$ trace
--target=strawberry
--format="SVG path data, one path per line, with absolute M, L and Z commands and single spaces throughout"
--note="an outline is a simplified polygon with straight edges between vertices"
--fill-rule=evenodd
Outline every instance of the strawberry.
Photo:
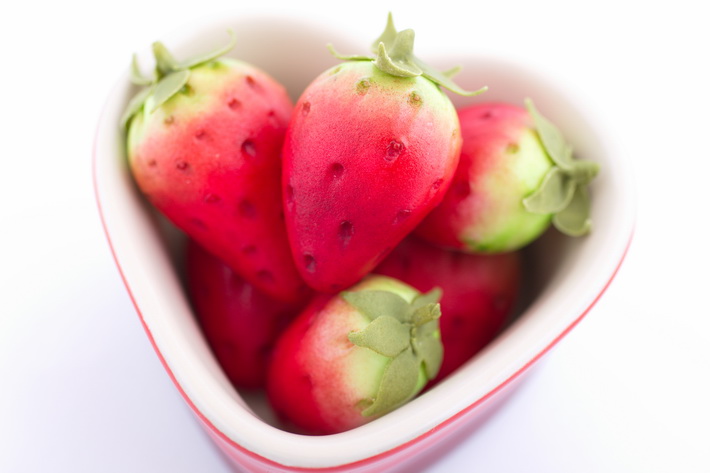
M 451 186 L 442 202 L 422 223 L 416 230 L 417 235 L 433 243 L 470 252 L 496 252 L 511 251 L 522 247 L 535 239 L 545 231 L 552 222 L 557 229 L 570 236 L 580 236 L 590 231 L 588 184 L 598 173 L 597 163 L 573 160 L 571 147 L 566 143 L 560 131 L 537 111 L 529 99 L 526 108 L 504 103 L 483 103 L 462 108 L 458 112 L 462 129 L 463 143 L 460 161 Z
M 206 339 L 226 375 L 235 386 L 245 388 L 258 388 L 264 386 L 268 361 L 276 338 L 301 309 L 302 305 L 278 301 L 268 296 L 236 274 L 223 262 L 190 240 L 187 247 L 186 258 L 187 289 L 197 317 Z
M 267 395 L 276 413 L 298 430 L 312 434 L 328 434 L 352 429 L 389 412 L 414 397 L 438 371 L 443 353 L 437 321 L 441 314 L 438 302 L 439 291 L 421 294 L 413 288 L 397 280 L 383 276 L 370 276 L 340 295 L 321 294 L 300 314 L 277 341 L 267 380 Z
M 294 259 L 302 276 L 309 285 L 322 292 L 337 292 L 358 281 L 381 261 L 424 217 L 443 197 L 458 162 L 461 140 L 458 120 L 454 107 L 439 85 L 470 95 L 456 86 L 447 76 L 429 68 L 412 55 L 413 30 L 395 31 L 390 14 L 385 31 L 375 43 L 376 57 L 340 57 L 347 61 L 324 72 L 309 85 L 298 100 L 285 138 L 283 180 L 286 223 Z
M 408 237 L 375 269 L 376 273 L 396 278 L 423 292 L 439 287 L 443 292 L 440 303 L 443 316 L 440 320 L 441 339 L 445 349 L 442 365 L 436 378 L 432 380 L 431 385 L 446 377 L 477 353 L 497 335 L 510 315 L 519 295 L 522 271 L 521 256 L 519 251 L 493 255 L 468 254 L 439 248 L 413 237 Z
M 290 301 L 303 299 L 305 285 L 297 273 L 289 247 L 282 215 L 280 182 L 281 178 L 280 149 L 293 106 L 283 87 L 265 73 L 249 64 L 228 58 L 217 59 L 233 45 L 202 57 L 179 62 L 158 42 L 153 47 L 156 62 L 155 78 L 142 77 L 134 60 L 134 82 L 149 86 L 131 101 L 124 119 L 127 128 L 127 147 L 129 164 L 136 182 L 149 201 L 179 228 L 209 251 L 223 260 L 236 272 L 264 292 L 282 300 Z

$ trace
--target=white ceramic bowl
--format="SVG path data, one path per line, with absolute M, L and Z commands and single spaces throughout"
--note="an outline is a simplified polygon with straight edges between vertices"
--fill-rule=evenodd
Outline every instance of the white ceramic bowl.
M 245 398 L 229 384 L 211 353 L 196 324 L 181 282 L 179 266 L 170 245 L 179 241 L 179 236 L 163 224 L 137 191 L 131 179 L 124 156 L 123 138 L 118 125 L 120 115 L 133 92 L 127 70 L 109 97 L 96 135 L 94 169 L 96 194 L 106 233 L 119 269 L 150 341 L 181 394 L 228 457 L 250 471 L 380 471 L 392 468 L 405 469 L 412 462 L 439 454 L 442 448 L 474 429 L 537 359 L 541 357 L 587 313 L 608 286 L 623 259 L 632 236 L 634 211 L 627 167 L 602 119 L 585 115 L 574 98 L 565 96 L 563 88 L 542 76 L 503 61 L 468 56 L 442 61 L 442 65 L 461 64 L 464 71 L 456 77 L 459 84 L 471 90 L 487 83 L 491 90 L 478 99 L 453 98 L 459 104 L 480 100 L 505 100 L 520 104 L 526 96 L 534 99 L 538 108 L 561 128 L 581 158 L 601 162 L 601 174 L 592 184 L 594 232 L 581 239 L 564 238 L 551 230 L 529 250 L 535 273 L 530 274 L 529 303 L 513 323 L 481 353 L 439 385 L 391 414 L 354 430 L 330 436 L 301 436 L 276 428 L 262 397 Z M 237 32 L 239 42 L 231 54 L 260 66 L 287 86 L 294 100 L 312 78 L 336 62 L 323 47 L 331 41 L 343 52 L 362 51 L 372 39 L 363 38 L 361 46 L 353 46 L 333 32 L 312 24 L 283 20 L 227 18 L 163 39 L 178 58 L 224 44 L 228 27 Z M 146 52 L 142 63 L 151 63 Z

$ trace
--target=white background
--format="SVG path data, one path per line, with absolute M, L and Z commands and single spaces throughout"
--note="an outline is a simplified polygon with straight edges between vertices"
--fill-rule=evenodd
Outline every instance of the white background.
M 418 51 L 433 52 L 425 43 L 459 42 L 476 54 L 497 55 L 531 65 L 595 98 L 595 103 L 623 139 L 623 150 L 634 165 L 639 205 L 635 240 L 617 279 L 593 311 L 542 361 L 500 412 L 426 472 L 710 472 L 710 337 L 708 224 L 710 109 L 709 34 L 706 15 L 692 1 L 648 2 L 601 1 L 580 3 L 549 0 L 478 2 L 430 2 L 426 8 L 397 2 L 287 3 L 201 0 L 95 2 L 68 0 L 61 2 L 21 2 L 0 12 L 0 395 L 0 472 L 226 472 L 232 470 L 206 437 L 155 356 L 115 268 L 100 225 L 91 182 L 92 137 L 105 98 L 134 51 L 200 17 L 234 9 L 254 13 L 307 16 L 350 34 L 366 46 L 380 32 L 388 9 L 394 12 L 398 28 L 416 28 Z

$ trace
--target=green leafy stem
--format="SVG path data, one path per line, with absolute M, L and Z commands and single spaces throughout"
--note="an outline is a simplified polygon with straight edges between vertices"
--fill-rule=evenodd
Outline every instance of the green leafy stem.
M 228 44 L 210 52 L 193 57 L 183 61 L 178 61 L 160 41 L 152 44 L 153 54 L 156 61 L 154 73 L 151 77 L 144 76 L 140 71 L 136 55 L 134 55 L 131 65 L 131 80 L 135 85 L 148 86 L 131 99 L 121 119 L 121 125 L 124 129 L 131 118 L 145 106 L 150 112 L 154 111 L 182 89 L 187 84 L 191 69 L 217 59 L 228 52 L 234 47 L 236 40 L 233 32 L 229 29 L 230 40 Z
M 487 91 L 487 86 L 475 91 L 467 91 L 458 86 L 451 78 L 459 69 L 458 67 L 444 72 L 439 71 L 427 65 L 413 54 L 414 32 L 411 28 L 398 32 L 394 25 L 392 16 L 390 12 L 385 29 L 378 39 L 374 42 L 371 49 L 375 56 L 354 55 L 350 56 L 340 54 L 336 52 L 332 45 L 328 45 L 332 54 L 341 60 L 362 61 L 373 61 L 380 70 L 391 75 L 399 77 L 413 77 L 422 76 L 435 83 L 442 86 L 455 93 L 464 96 L 474 96 Z
M 416 395 L 420 371 L 423 366 L 428 379 L 435 377 L 439 370 L 443 357 L 443 347 L 440 339 L 438 319 L 441 315 L 440 304 L 441 290 L 437 288 L 425 294 L 420 294 L 410 303 L 392 291 L 368 290 L 353 292 L 344 292 L 340 295 L 351 305 L 371 321 L 363 330 L 349 333 L 348 338 L 353 344 L 370 349 L 377 353 L 390 359 L 386 365 L 378 391 L 375 398 L 362 401 L 362 416 L 377 416 L 388 412 L 401 405 Z
M 553 214 L 552 223 L 561 232 L 570 236 L 581 236 L 587 234 L 591 229 L 590 209 L 591 205 L 588 186 L 599 172 L 599 166 L 596 162 L 574 160 L 572 148 L 556 126 L 539 113 L 531 100 L 527 99 L 526 104 L 543 147 L 554 163 L 543 179 L 538 189 L 523 200 L 524 207 L 530 212 L 540 214 Z

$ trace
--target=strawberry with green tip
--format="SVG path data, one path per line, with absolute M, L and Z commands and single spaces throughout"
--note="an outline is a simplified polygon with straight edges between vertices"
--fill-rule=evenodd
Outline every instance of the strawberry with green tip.
M 398 280 L 383 276 L 369 276 L 361 282 L 339 295 L 320 295 L 299 315 L 278 340 L 269 370 L 267 385 L 268 398 L 276 413 L 296 430 L 312 434 L 331 434 L 355 428 L 387 413 L 409 401 L 438 373 L 444 349 L 441 344 L 438 320 L 441 315 L 438 300 L 441 292 L 436 290 L 423 294 Z
M 179 228 L 209 251 L 227 263 L 233 270 L 266 293 L 285 301 L 302 300 L 308 292 L 293 263 L 282 215 L 281 194 L 281 146 L 293 106 L 283 87 L 264 72 L 244 62 L 222 56 L 234 43 L 211 54 L 178 62 L 159 41 L 153 45 L 156 64 L 154 77 L 141 77 L 134 59 L 133 68 L 134 82 L 146 86 L 130 103 L 124 118 L 127 134 L 128 161 L 136 183 L 152 204 Z
M 458 161 L 461 139 L 455 108 L 440 86 L 468 95 L 478 93 L 462 91 L 444 74 L 427 67 L 412 52 L 414 35 L 412 30 L 396 31 L 390 15 L 385 31 L 374 44 L 375 57 L 356 56 L 342 57 L 346 61 L 318 76 L 302 94 L 296 105 L 284 145 L 284 204 L 289 238 L 297 267 L 307 284 L 322 292 L 337 292 L 357 282 L 383 259 L 440 201 L 449 185 Z
M 482 254 L 469 254 L 440 248 L 410 236 L 405 239 L 373 272 L 401 280 L 423 292 L 439 287 L 443 292 L 440 303 L 443 316 L 440 320 L 441 339 L 445 349 L 445 354 L 439 374 L 431 381 L 432 385 L 444 378 L 461 366 L 488 344 L 500 331 L 508 320 L 519 297 L 522 275 L 522 258 L 520 252 L 510 252 L 492 255 Z
M 527 108 L 504 103 L 483 103 L 469 106 L 458 110 L 462 130 L 463 142 L 460 161 L 451 186 L 442 202 L 422 223 L 416 230 L 417 235 L 435 244 L 470 252 L 496 253 L 516 250 L 536 239 L 552 224 L 560 231 L 571 236 L 585 235 L 591 228 L 588 185 L 598 172 L 598 163 L 574 160 L 571 149 L 558 129 L 538 112 L 531 101 L 526 100 Z

